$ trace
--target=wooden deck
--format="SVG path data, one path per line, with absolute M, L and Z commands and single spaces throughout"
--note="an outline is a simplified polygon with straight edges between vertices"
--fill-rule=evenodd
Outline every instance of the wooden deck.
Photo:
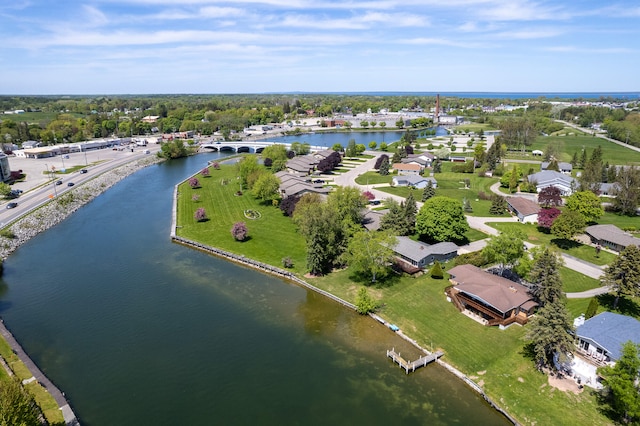
M 406 374 L 414 371 L 418 368 L 425 366 L 430 363 L 443 356 L 444 354 L 441 350 L 427 355 L 420 358 L 414 361 L 408 361 L 401 357 L 400 353 L 396 353 L 394 348 L 391 350 L 387 350 L 387 357 L 390 357 L 396 363 L 398 363 L 401 368 L 405 369 Z

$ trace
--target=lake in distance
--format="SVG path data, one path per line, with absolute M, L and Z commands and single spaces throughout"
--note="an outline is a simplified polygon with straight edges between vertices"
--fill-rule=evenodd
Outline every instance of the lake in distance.
M 173 186 L 219 155 L 214 153 L 153 165 L 121 181 L 60 224 L 30 240 L 5 261 L 2 283 L 7 289 L 0 299 L 0 313 L 6 324 L 40 368 L 65 393 L 82 425 L 201 425 L 224 424 L 295 425 L 467 425 L 500 425 L 509 423 L 464 384 L 435 363 L 408 376 L 386 357 L 385 351 L 394 347 L 410 360 L 420 356 L 417 350 L 369 317 L 363 317 L 315 293 L 293 284 L 169 242 Z

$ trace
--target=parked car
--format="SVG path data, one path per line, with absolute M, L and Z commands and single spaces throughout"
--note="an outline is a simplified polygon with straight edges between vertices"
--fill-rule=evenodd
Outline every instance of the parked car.
M 11 202 L 7 204 L 6 208 L 8 209 L 12 209 L 18 206 L 18 203 L 14 202 Z
M 73 182 L 69 182 L 68 181 L 67 186 L 70 187 L 74 186 L 74 183 Z

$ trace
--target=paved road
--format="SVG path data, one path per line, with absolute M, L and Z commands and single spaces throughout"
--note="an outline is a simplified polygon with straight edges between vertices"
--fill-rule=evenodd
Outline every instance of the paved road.
M 373 170 L 377 156 L 382 155 L 382 153 L 376 152 L 367 152 L 375 157 L 362 163 L 342 174 L 332 176 L 335 183 L 342 186 L 351 186 L 358 187 L 363 190 L 369 190 L 379 199 L 393 198 L 398 201 L 403 201 L 404 198 L 396 196 L 377 190 L 371 186 L 357 184 L 355 181 L 356 177 L 368 171 Z M 566 267 L 581 273 L 595 279 L 599 279 L 604 273 L 602 267 L 579 259 L 563 253 L 562 256 Z M 471 228 L 479 230 L 489 235 L 497 235 L 500 231 L 486 224 L 489 222 L 517 222 L 517 218 L 513 217 L 486 217 L 466 216 L 469 224 Z M 580 293 L 568 293 L 567 297 L 571 298 L 590 297 L 608 292 L 608 288 L 604 287 L 601 287 Z M 460 247 L 459 254 L 481 250 L 486 244 L 486 238 Z M 536 200 L 538 194 L 518 193 L 519 196 L 527 196 Z M 490 187 L 493 192 L 503 195 L 497 188 L 498 182 Z M 525 243 L 529 249 L 536 246 L 530 243 Z M 419 206 L 423 203 L 418 203 Z

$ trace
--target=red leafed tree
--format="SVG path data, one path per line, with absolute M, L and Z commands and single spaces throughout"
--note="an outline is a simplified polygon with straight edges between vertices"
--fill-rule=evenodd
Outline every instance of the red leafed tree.
M 195 177 L 191 177 L 188 181 L 189 185 L 193 188 L 195 188 L 199 187 L 199 180 Z
M 363 195 L 366 199 L 370 201 L 375 199 L 375 195 L 371 192 L 369 191 L 365 191 L 364 190 Z
M 544 188 L 539 192 L 538 197 L 538 201 L 540 205 L 546 208 L 551 207 L 562 206 L 561 190 L 554 186 L 549 186 Z
M 204 208 L 199 208 L 195 211 L 194 216 L 194 217 L 198 222 L 205 221 L 207 218 L 206 213 Z
M 220 168 L 220 166 L 218 162 L 214 162 L 213 161 L 212 166 L 215 170 L 219 170 Z
M 545 208 L 540 210 L 538 214 L 538 226 L 548 231 L 552 228 L 551 227 L 556 219 L 561 213 L 560 209 L 554 208 Z
M 203 177 L 208 177 L 210 176 L 210 172 L 208 167 L 206 167 L 202 169 L 200 173 Z
M 243 222 L 236 222 L 233 226 L 231 230 L 231 233 L 235 240 L 240 241 L 244 241 L 248 235 L 248 230 L 245 223 Z

